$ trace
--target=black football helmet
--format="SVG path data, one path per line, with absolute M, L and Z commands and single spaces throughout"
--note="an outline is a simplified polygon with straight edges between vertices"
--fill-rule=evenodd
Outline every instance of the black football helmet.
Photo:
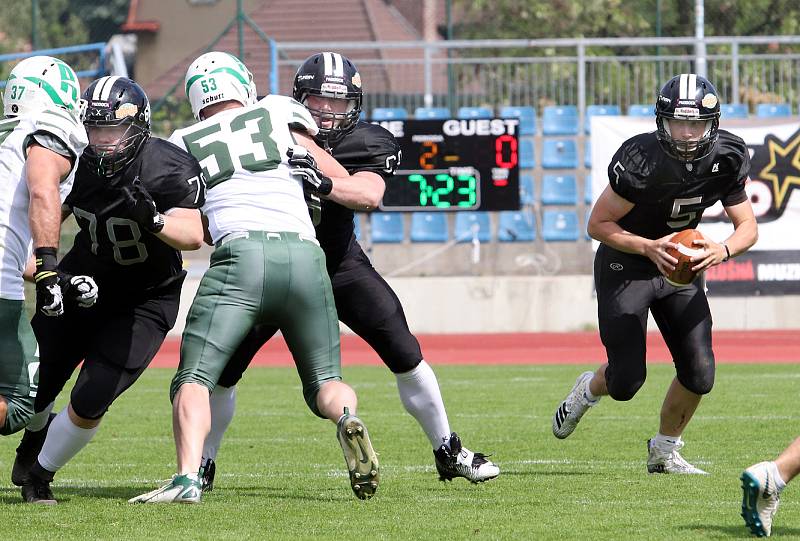
M 116 76 L 106 76 L 92 82 L 82 95 L 87 104 L 83 122 L 88 131 L 98 127 L 126 127 L 114 146 L 93 144 L 90 135 L 90 143 L 84 151 L 82 157 L 95 171 L 101 177 L 112 178 L 122 172 L 134 159 L 151 133 L 150 112 L 150 103 L 143 89 L 135 82 L 127 78 Z
M 330 145 L 340 139 L 354 128 L 359 119 L 362 107 L 362 84 L 360 75 L 356 67 L 349 59 L 338 53 L 330 52 L 321 52 L 308 57 L 299 68 L 294 79 L 293 98 L 307 107 L 319 124 L 324 120 L 332 121 L 332 128 L 320 128 L 317 140 Z M 346 99 L 350 101 L 345 113 L 336 113 L 310 108 L 306 102 L 309 95 L 330 98 Z
M 663 86 L 658 96 L 655 108 L 658 139 L 663 149 L 671 156 L 683 162 L 689 162 L 701 159 L 711 153 L 718 137 L 720 110 L 720 101 L 716 89 L 706 78 L 696 74 L 682 74 L 674 77 Z M 677 139 L 671 134 L 669 124 L 665 119 L 672 119 L 682 121 L 706 121 L 706 127 L 701 139 L 694 141 L 686 141 Z

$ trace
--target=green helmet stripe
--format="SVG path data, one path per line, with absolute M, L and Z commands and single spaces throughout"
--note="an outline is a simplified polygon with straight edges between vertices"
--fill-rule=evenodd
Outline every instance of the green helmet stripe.
M 42 79 L 34 77 L 25 77 L 25 79 L 31 82 L 36 84 L 43 89 L 57 106 L 61 106 L 67 108 L 71 108 L 71 106 L 65 103 L 59 95 L 57 91 L 46 81 Z
M 230 67 L 221 67 L 210 71 L 210 72 L 196 75 L 190 78 L 186 83 L 185 91 L 188 97 L 191 86 L 198 80 L 215 74 L 222 73 L 230 75 L 237 79 L 241 84 L 246 86 L 250 84 L 250 81 L 244 77 L 242 73 Z

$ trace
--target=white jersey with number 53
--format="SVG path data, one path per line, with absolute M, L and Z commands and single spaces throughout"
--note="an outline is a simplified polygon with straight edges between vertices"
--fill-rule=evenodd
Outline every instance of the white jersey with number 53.
M 72 168 L 68 176 L 61 182 L 59 189 L 62 203 L 68 194 L 72 186 L 79 158 L 87 144 L 86 132 L 81 122 L 68 111 L 56 107 L 33 114 L 0 119 L 0 299 L 22 300 L 24 296 L 22 273 L 32 252 L 32 239 L 28 212 L 30 199 L 27 181 L 26 165 L 28 146 L 34 142 L 72 160 Z
M 257 103 L 246 107 L 226 110 L 187 128 L 175 131 L 169 140 L 194 155 L 203 168 L 207 182 L 206 202 L 201 211 L 208 217 L 210 235 L 215 243 L 229 233 L 250 230 L 299 233 L 314 237 L 314 228 L 310 219 L 301 181 L 292 176 L 288 163 L 287 150 L 294 142 L 290 129 L 298 129 L 314 136 L 318 129 L 308 110 L 292 98 L 276 95 L 268 95 Z

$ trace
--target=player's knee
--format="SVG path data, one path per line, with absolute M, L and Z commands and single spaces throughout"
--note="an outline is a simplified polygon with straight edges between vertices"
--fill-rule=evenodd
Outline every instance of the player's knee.
M 713 387 L 715 378 L 714 371 L 709 372 L 697 373 L 689 374 L 684 376 L 678 375 L 678 379 L 685 388 L 691 392 L 700 395 L 709 394 Z
M 606 378 L 606 382 L 609 396 L 616 401 L 628 401 L 632 399 L 643 385 L 645 380 L 644 376 L 637 378 L 618 377 L 616 376 L 610 378 L 607 371 Z
M 26 399 L 22 400 L 17 398 L 9 399 L 0 395 L 0 435 L 4 436 L 13 434 L 23 429 L 28 423 L 33 413 L 32 401 Z
M 5 427 L 8 408 L 7 403 L 4 397 L 0 395 L 0 433 L 4 433 L 2 432 Z
M 113 401 L 113 397 L 102 396 L 97 394 L 92 393 L 88 396 L 82 396 L 83 393 L 77 394 L 74 393 L 70 398 L 70 405 L 74 413 L 79 419 L 91 422 L 99 419 L 103 417 Z M 81 425 L 81 422 L 75 424 Z
M 209 381 L 209 379 L 191 369 L 180 369 L 173 378 L 170 387 L 170 402 L 173 402 L 178 391 L 184 384 L 193 383 L 205 386 L 212 392 L 216 384 L 216 382 Z

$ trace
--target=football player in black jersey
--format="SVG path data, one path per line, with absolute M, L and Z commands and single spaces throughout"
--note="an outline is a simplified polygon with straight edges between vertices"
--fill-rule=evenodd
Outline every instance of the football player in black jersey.
M 681 436 L 704 394 L 710 392 L 714 382 L 715 362 L 711 344 L 712 320 L 702 278 L 684 286 L 675 286 L 664 279 L 678 261 L 666 251 L 677 246 L 669 240 L 675 232 L 697 227 L 704 210 L 720 201 L 735 230 L 727 239 L 694 241 L 702 253 L 692 257 L 695 270 L 702 271 L 748 250 L 757 241 L 757 224 L 745 188 L 750 166 L 748 149 L 741 138 L 718 128 L 720 109 L 718 93 L 707 79 L 697 74 L 681 74 L 663 85 L 655 105 L 657 131 L 636 135 L 622 144 L 607 167 L 610 181 L 593 208 L 588 223 L 588 233 L 601 243 L 595 256 L 594 271 L 600 334 L 609 360 L 594 372 L 581 374 L 570 393 L 558 407 L 553 418 L 553 434 L 560 439 L 571 435 L 582 415 L 604 395 L 623 401 L 630 400 L 644 383 L 646 374 L 646 333 L 649 309 L 672 355 L 676 373 L 662 405 L 659 432 L 648 443 L 647 472 L 706 474 L 683 459 L 679 452 L 683 444 Z
M 204 202 L 205 187 L 198 162 L 186 152 L 165 140 L 150 137 L 150 104 L 142 88 L 130 79 L 111 75 L 94 81 L 82 95 L 88 106 L 84 119 L 90 143 L 80 160 L 73 187 L 64 204 L 63 217 L 73 214 L 80 228 L 72 247 L 58 265 L 59 271 L 74 275 L 92 274 L 100 290 L 97 303 L 89 309 L 68 311 L 60 318 L 34 317 L 32 324 L 40 346 L 40 376 L 33 417 L 18 449 L 12 473 L 13 483 L 22 486 L 23 500 L 34 503 L 56 503 L 49 485 L 56 471 L 89 443 L 111 403 L 136 381 L 155 355 L 176 320 L 182 283 L 185 277 L 180 250 L 197 250 L 202 244 L 203 230 L 199 208 Z M 80 362 L 84 361 L 67 405 L 57 416 L 50 413 L 53 402 Z
M 400 160 L 399 148 L 392 134 L 380 126 L 361 121 L 362 88 L 360 74 L 349 59 L 338 53 L 322 51 L 307 58 L 299 68 L 294 79 L 293 97 L 308 108 L 320 128 L 316 141 L 329 151 L 350 173 L 349 177 L 332 179 L 331 184 L 321 188 L 307 185 L 307 201 L 315 221 L 317 237 L 325 253 L 339 319 L 370 345 L 396 377 L 399 394 L 404 407 L 418 422 L 428 437 L 433 449 L 436 467 L 441 480 L 463 477 L 474 483 L 495 478 L 500 469 L 482 454 L 464 448 L 457 434 L 451 431 L 436 376 L 423 358 L 418 341 L 410 331 L 400 301 L 389 285 L 376 271 L 356 240 L 354 232 L 354 210 L 373 210 L 378 206 L 385 190 L 385 182 L 391 178 Z M 251 332 L 228 364 L 211 396 L 212 424 L 203 452 L 203 489 L 211 491 L 216 466 L 214 461 L 224 433 L 233 416 L 235 405 L 235 386 L 251 359 L 277 329 L 261 327 Z

